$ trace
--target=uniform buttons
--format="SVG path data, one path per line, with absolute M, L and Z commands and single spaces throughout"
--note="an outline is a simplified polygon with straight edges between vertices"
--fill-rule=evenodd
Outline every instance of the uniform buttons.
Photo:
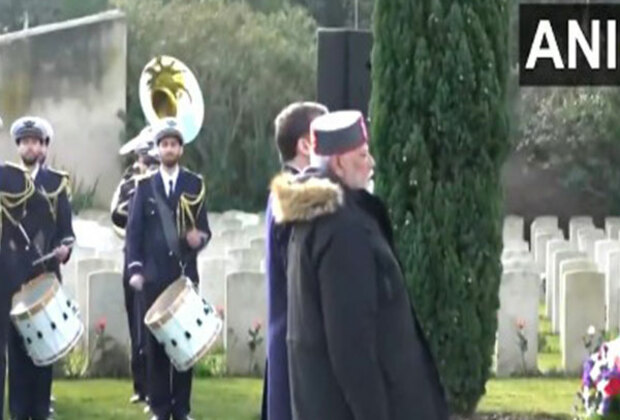
M 168 255 L 171 257 L 173 256 L 173 252 L 171 250 Z
M 27 251 L 31 248 L 27 245 L 25 247 L 26 252 Z

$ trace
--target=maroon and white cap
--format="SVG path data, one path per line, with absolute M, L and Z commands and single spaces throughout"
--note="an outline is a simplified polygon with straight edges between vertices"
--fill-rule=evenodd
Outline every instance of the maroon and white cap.
M 314 151 L 317 155 L 326 156 L 343 154 L 355 149 L 368 142 L 368 136 L 363 114 L 359 111 L 355 110 L 342 110 L 328 113 L 318 117 L 313 120 L 310 127 L 311 137 Z

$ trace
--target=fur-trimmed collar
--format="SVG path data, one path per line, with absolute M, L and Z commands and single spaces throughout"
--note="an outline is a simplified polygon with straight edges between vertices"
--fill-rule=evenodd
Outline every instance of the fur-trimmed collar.
M 275 177 L 271 182 L 272 202 L 272 210 L 276 223 L 285 223 L 299 221 L 308 221 L 320 216 L 333 213 L 344 204 L 344 192 L 341 186 L 326 177 L 312 176 L 297 176 L 284 172 Z

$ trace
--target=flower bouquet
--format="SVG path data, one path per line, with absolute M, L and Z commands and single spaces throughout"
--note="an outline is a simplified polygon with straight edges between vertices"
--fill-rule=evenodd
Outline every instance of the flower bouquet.
M 587 419 L 612 420 L 620 419 L 620 337 L 614 340 L 603 343 L 584 361 L 581 388 L 577 395 L 583 408 L 576 418 Z

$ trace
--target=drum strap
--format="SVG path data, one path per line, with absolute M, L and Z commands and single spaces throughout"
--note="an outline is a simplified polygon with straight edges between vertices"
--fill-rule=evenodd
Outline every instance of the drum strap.
M 174 224 L 175 217 L 172 211 L 165 203 L 163 198 L 156 188 L 155 183 L 156 177 L 153 176 L 150 183 L 154 198 L 158 211 L 164 234 L 169 250 L 176 254 L 179 258 L 181 257 L 179 240 L 176 228 Z

